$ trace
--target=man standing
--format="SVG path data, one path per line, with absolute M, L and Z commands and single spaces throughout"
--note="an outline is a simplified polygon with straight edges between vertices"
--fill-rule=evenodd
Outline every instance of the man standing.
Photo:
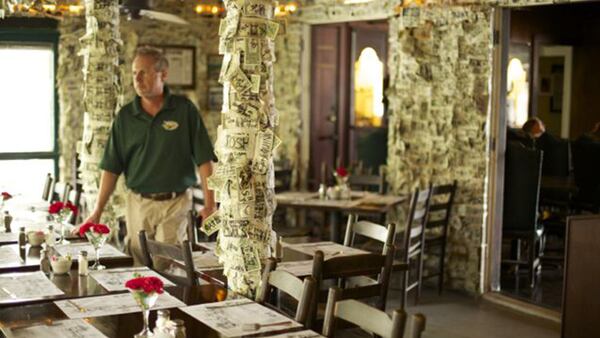
M 207 189 L 207 179 L 212 173 L 212 162 L 215 157 L 211 143 L 197 108 L 185 97 L 171 94 L 164 83 L 168 72 L 168 62 L 158 49 L 147 47 L 137 49 L 132 68 L 134 87 L 137 95 L 134 100 L 122 108 L 115 119 L 100 167 L 102 171 L 98 197 L 95 208 L 86 221 L 98 223 L 108 199 L 114 190 L 119 174 L 124 173 L 128 190 L 126 199 L 127 249 L 137 263 L 142 262 L 139 239 L 137 233 L 144 229 L 149 237 L 161 242 L 176 243 L 183 238 L 187 224 L 187 212 L 191 209 L 192 197 L 189 187 L 197 182 L 196 172 L 201 179 L 206 204 L 200 215 L 205 219 L 216 210 L 213 192 Z

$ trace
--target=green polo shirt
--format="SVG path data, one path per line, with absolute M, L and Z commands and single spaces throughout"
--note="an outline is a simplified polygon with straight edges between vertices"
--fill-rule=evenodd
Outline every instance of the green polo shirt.
M 143 110 L 139 96 L 121 109 L 113 123 L 100 168 L 118 175 L 124 172 L 127 188 L 139 193 L 178 192 L 183 191 L 197 182 L 196 167 L 204 163 L 215 159 L 213 148 L 204 125 L 198 111 L 192 102 L 183 96 L 171 95 L 165 86 L 163 108 L 153 117 Z

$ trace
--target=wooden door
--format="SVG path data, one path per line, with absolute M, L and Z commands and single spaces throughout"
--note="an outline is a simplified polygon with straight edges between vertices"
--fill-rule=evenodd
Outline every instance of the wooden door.
M 347 111 L 348 104 L 347 99 L 347 73 L 348 29 L 346 24 L 334 24 L 330 25 L 316 25 L 312 27 L 311 95 L 310 154 L 309 184 L 314 188 L 324 179 L 320 172 L 321 164 L 326 163 L 330 168 L 334 165 L 337 158 L 343 156 L 343 147 L 345 140 L 343 135 L 346 119 L 343 112 Z

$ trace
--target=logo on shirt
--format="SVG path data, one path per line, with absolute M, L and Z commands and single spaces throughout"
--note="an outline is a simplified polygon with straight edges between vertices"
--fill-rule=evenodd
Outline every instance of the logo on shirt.
M 165 121 L 167 120 L 163 121 L 162 126 L 165 130 L 170 131 L 177 129 L 179 125 L 178 124 L 176 121 Z

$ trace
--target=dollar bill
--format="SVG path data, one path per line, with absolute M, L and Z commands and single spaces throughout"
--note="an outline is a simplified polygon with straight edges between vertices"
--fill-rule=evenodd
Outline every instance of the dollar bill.
M 266 26 L 266 35 L 269 39 L 273 40 L 275 39 L 277 35 L 279 30 L 280 24 L 278 21 L 272 20 L 268 20 Z
M 221 223 L 220 210 L 219 210 L 215 212 L 202 222 L 201 229 L 206 235 L 210 236 L 221 228 Z
M 251 81 L 248 78 L 244 73 L 239 67 L 236 67 L 236 68 L 232 73 L 228 80 L 230 81 L 231 85 L 235 91 L 239 93 L 243 93 L 251 89 L 252 85 Z
M 258 94 L 260 90 L 261 78 L 261 76 L 257 74 L 252 74 L 251 76 L 251 80 L 252 86 L 250 90 L 253 93 Z
M 261 267 L 260 257 L 255 247 L 248 245 L 241 247 L 241 250 L 244 263 L 244 267 L 247 272 L 256 271 L 260 271 Z

